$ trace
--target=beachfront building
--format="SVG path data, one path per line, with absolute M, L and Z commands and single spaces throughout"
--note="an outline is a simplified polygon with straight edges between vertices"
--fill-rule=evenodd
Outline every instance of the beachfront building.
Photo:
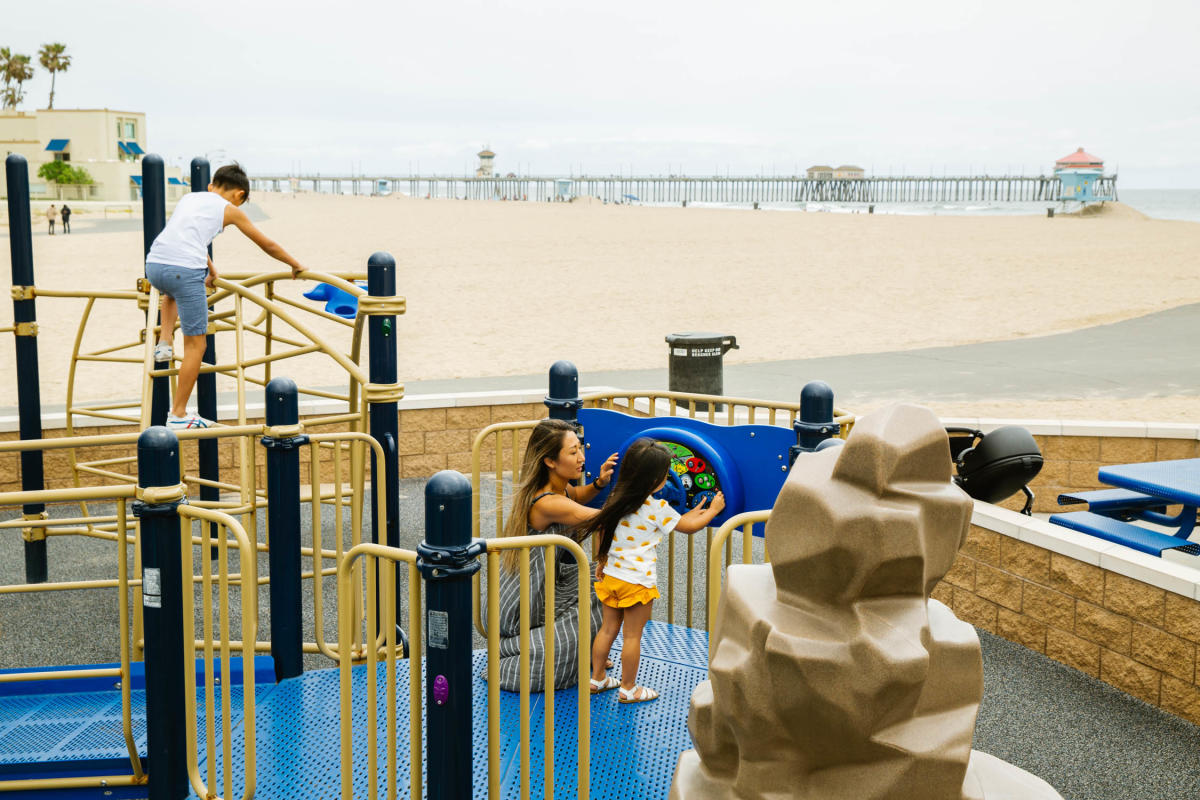
M 807 168 L 807 180 L 831 180 L 834 176 L 834 168 L 826 165 L 815 165 Z
M 476 171 L 476 177 L 488 178 L 493 177 L 493 161 L 496 154 L 486 147 L 477 154 L 479 159 L 479 166 Z
M 5 156 L 14 153 L 24 156 L 29 164 L 30 193 L 33 198 L 54 199 L 116 201 L 135 201 L 140 197 L 141 159 L 146 151 L 146 117 L 144 113 L 101 109 L 42 109 L 35 112 L 8 110 L 0 111 L 0 150 Z M 89 185 L 60 186 L 38 177 L 38 168 L 49 161 L 63 161 L 86 170 L 95 182 Z M 177 199 L 188 188 L 177 167 L 167 167 L 167 200 Z M 6 193 L 6 183 L 0 180 L 0 192 Z
M 865 176 L 865 170 L 861 167 L 853 165 L 843 165 L 833 169 L 833 178 L 837 180 L 852 180 L 863 179 Z
M 1060 194 L 1057 200 L 1064 201 L 1093 202 L 1111 199 L 1111 197 L 1096 194 L 1096 188 L 1099 180 L 1103 173 L 1103 161 L 1079 147 L 1076 151 L 1057 160 L 1055 164 L 1055 174 L 1060 180 Z

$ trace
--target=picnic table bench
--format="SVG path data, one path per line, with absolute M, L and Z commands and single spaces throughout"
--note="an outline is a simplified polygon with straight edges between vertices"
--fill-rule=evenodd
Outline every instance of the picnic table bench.
M 1175 550 L 1200 557 L 1200 545 L 1188 540 L 1194 529 L 1200 500 L 1200 459 L 1180 460 L 1109 466 L 1099 469 L 1099 480 L 1117 488 L 1091 492 L 1071 493 L 1058 496 L 1060 505 L 1087 502 L 1089 510 L 1052 515 L 1050 522 L 1160 557 L 1164 551 Z M 1135 524 L 1131 520 L 1150 522 L 1174 530 L 1168 533 Z M 1169 504 L 1182 506 L 1179 514 L 1169 517 L 1164 511 Z

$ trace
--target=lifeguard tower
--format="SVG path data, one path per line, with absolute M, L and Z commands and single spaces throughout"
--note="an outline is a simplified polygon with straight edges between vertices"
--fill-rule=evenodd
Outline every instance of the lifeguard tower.
M 1063 202 L 1072 201 L 1083 203 L 1111 200 L 1111 196 L 1097 193 L 1103 172 L 1103 160 L 1087 152 L 1081 147 L 1074 152 L 1057 160 L 1055 166 L 1055 174 L 1060 180 L 1060 190 L 1058 200 Z
M 493 161 L 496 154 L 486 147 L 477 154 L 479 161 L 479 166 L 476 171 L 476 177 L 483 178 L 489 178 L 493 177 Z

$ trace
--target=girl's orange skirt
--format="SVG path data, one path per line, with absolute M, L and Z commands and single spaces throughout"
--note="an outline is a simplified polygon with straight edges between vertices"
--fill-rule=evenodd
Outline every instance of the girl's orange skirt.
M 603 604 L 612 608 L 625 608 L 640 604 L 648 603 L 660 597 L 660 593 L 656 587 L 648 587 L 623 581 L 605 573 L 602 579 L 594 584 L 597 596 Z

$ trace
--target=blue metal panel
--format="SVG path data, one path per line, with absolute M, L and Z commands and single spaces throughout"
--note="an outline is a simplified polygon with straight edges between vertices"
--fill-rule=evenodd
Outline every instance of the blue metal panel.
M 131 181 L 139 187 L 143 186 L 142 185 L 142 176 L 138 175 L 131 175 L 130 177 Z
M 45 149 L 45 151 L 54 152 L 60 152 L 64 150 L 69 143 L 70 139 L 52 139 Z
M 127 152 L 133 155 L 144 155 L 144 151 L 135 141 L 131 141 L 123 143 Z
M 635 438 L 646 436 L 668 442 L 677 442 L 702 452 L 712 467 L 720 489 L 725 492 L 727 507 L 711 524 L 718 526 L 730 517 L 748 510 L 771 509 L 787 475 L 789 447 L 796 442 L 792 429 L 765 425 L 723 426 L 687 418 L 659 417 L 643 418 L 603 409 L 581 409 L 577 417 L 583 426 L 587 446 L 586 469 L 596 475 L 602 463 L 613 452 L 622 453 Z M 607 490 L 599 494 L 591 505 L 599 505 L 607 495 Z

